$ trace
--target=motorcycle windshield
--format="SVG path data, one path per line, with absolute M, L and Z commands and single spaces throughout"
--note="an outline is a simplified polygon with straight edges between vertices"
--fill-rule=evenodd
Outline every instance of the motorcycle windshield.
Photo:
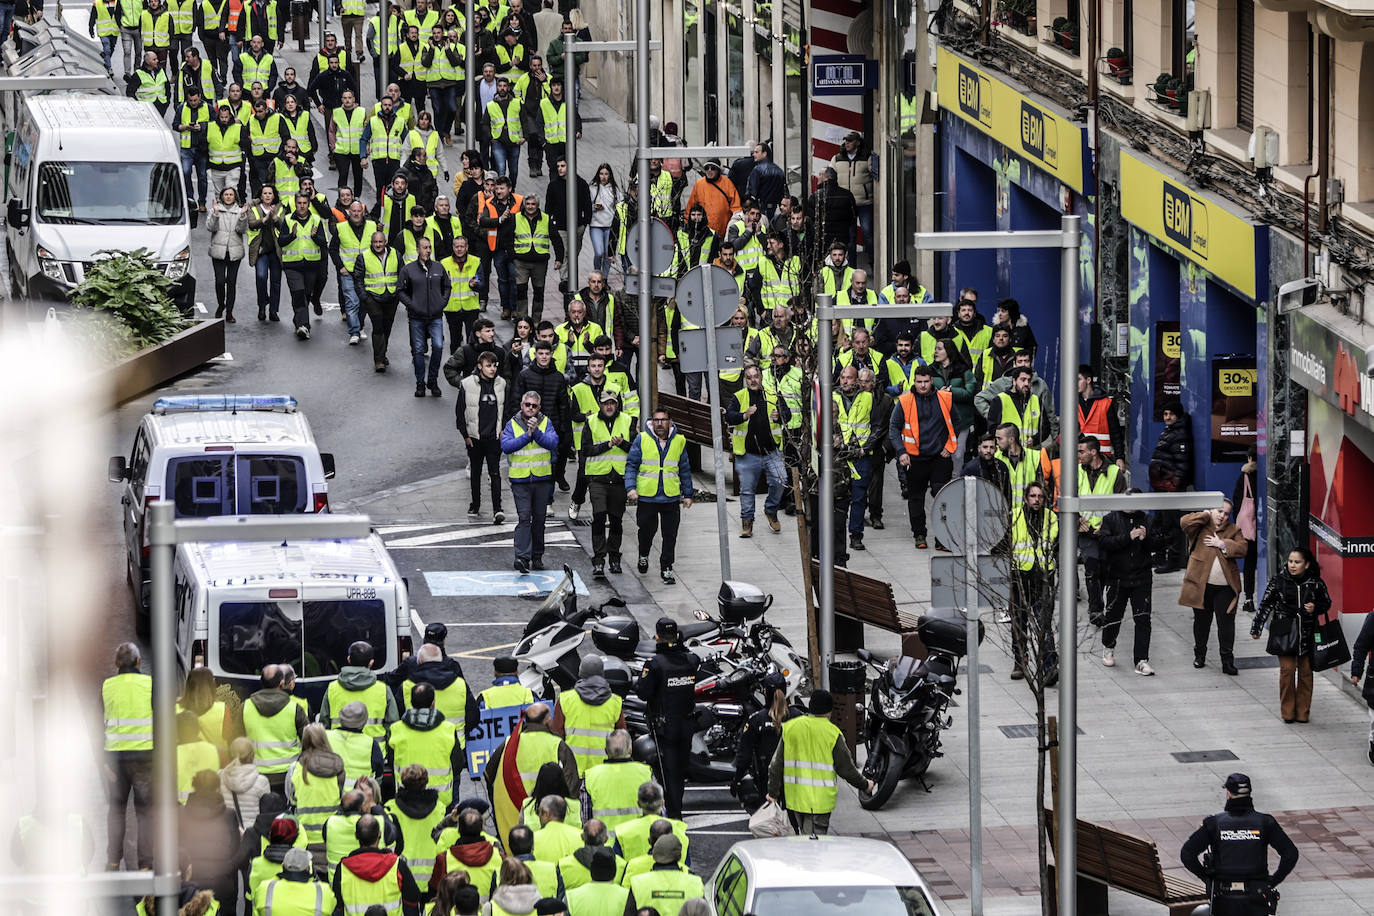
M 894 688 L 900 691 L 907 691 L 917 686 L 925 671 L 924 664 L 921 660 L 905 656 L 896 660 L 892 668 L 891 677 Z

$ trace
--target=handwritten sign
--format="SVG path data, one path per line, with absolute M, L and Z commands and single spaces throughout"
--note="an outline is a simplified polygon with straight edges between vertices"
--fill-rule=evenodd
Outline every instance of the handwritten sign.
M 501 743 L 507 739 L 519 723 L 525 706 L 514 705 L 490 709 L 482 708 L 478 723 L 482 734 L 478 737 L 469 736 L 466 745 L 468 768 L 471 778 L 476 779 L 483 776 L 486 765 Z

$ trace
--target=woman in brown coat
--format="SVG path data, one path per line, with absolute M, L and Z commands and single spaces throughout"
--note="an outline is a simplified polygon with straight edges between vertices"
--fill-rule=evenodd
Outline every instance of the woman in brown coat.
M 1247 544 L 1239 528 L 1230 520 L 1231 502 L 1224 499 L 1222 506 L 1210 510 L 1187 514 L 1179 521 L 1191 547 L 1179 600 L 1179 604 L 1193 608 L 1194 617 L 1194 668 L 1201 668 L 1205 665 L 1211 622 L 1215 618 L 1223 674 L 1238 675 L 1234 660 L 1235 614 L 1242 583 L 1236 559 L 1247 554 Z

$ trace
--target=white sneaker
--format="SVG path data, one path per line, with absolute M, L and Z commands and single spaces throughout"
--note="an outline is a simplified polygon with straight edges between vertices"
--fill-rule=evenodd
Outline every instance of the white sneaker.
M 569 520 L 577 520 L 581 506 L 577 503 L 571 503 L 567 512 Z
M 1135 669 L 1136 673 L 1143 676 L 1153 676 L 1155 673 L 1154 669 L 1151 667 L 1147 660 L 1142 660 L 1136 664 Z
M 357 336 L 359 340 L 367 340 L 368 336 L 365 330 L 360 330 Z
M 310 338 L 310 333 L 309 329 L 303 326 L 297 327 L 295 333 L 299 340 L 306 340 Z
M 1103 650 L 1102 662 L 1105 667 L 1115 667 L 1115 660 L 1114 649 L 1108 648 Z
M 355 346 L 359 343 L 360 339 L 359 335 L 354 334 L 350 337 L 348 342 L 350 346 Z

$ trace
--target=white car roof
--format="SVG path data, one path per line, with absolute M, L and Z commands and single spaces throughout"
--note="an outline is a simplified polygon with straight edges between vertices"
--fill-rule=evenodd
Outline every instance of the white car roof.
M 857 837 L 825 836 L 815 838 L 795 836 L 744 840 L 735 844 L 729 852 L 737 856 L 750 874 L 754 889 L 787 887 L 924 886 L 919 873 L 896 847 L 886 841 Z
M 379 537 L 373 535 L 366 538 L 335 540 L 308 539 L 293 541 L 287 544 L 260 542 L 195 542 L 183 545 L 190 562 L 201 569 L 212 585 L 227 586 L 255 583 L 266 584 L 277 581 L 388 584 L 393 582 L 393 565 Z
M 302 445 L 312 443 L 313 437 L 304 415 L 299 412 L 259 411 L 190 411 L 163 415 L 149 414 L 147 419 L 154 443 L 164 445 L 242 444 Z

